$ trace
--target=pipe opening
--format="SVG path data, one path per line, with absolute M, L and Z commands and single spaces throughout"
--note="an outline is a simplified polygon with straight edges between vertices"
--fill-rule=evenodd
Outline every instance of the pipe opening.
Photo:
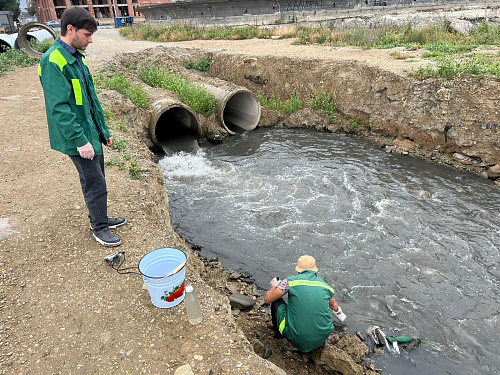
M 189 109 L 171 104 L 166 107 L 162 107 L 161 102 L 155 116 L 153 116 L 150 126 L 150 136 L 154 143 L 162 148 L 167 155 L 171 155 L 180 152 L 196 152 L 199 148 L 198 142 L 199 132 L 198 122 L 195 115 Z
M 10 44 L 7 42 L 1 39 L 0 40 L 0 53 L 4 53 L 7 49 L 12 48 Z
M 255 97 L 252 92 L 243 90 L 239 91 L 233 92 L 231 97 L 227 101 L 222 111 L 223 126 L 232 134 L 237 133 L 241 134 L 246 131 L 254 130 L 258 125 L 260 118 L 260 105 L 258 101 Z

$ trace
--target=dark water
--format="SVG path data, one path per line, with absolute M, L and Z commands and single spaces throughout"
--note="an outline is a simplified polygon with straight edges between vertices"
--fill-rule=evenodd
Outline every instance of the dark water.
M 335 287 L 336 297 L 348 317 L 346 321 L 349 332 L 364 331 L 371 325 L 378 325 L 387 335 L 406 335 L 423 340 L 418 348 L 395 355 L 385 352 L 374 357 L 376 366 L 388 374 L 500 374 L 500 254 L 500 194 L 489 182 L 478 177 L 409 157 L 388 154 L 363 140 L 321 132 L 285 129 L 259 129 L 252 132 L 233 136 L 220 145 L 205 145 L 195 154 L 178 153 L 159 162 L 165 176 L 172 222 L 176 231 L 190 243 L 201 245 L 204 257 L 216 255 L 226 268 L 251 273 L 257 285 L 267 289 L 269 280 L 277 275 L 282 278 L 293 274 L 297 258 L 308 253 L 316 258 L 320 276 Z

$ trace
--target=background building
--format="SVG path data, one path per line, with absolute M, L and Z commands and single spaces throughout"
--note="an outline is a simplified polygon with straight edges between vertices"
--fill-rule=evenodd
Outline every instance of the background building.
M 141 0 L 34 0 L 37 18 L 38 22 L 44 23 L 48 21 L 60 19 L 64 10 L 73 6 L 77 6 L 82 7 L 89 11 L 101 24 L 112 24 L 114 17 L 143 17 L 136 9 L 143 4 L 143 1 Z M 162 3 L 170 3 L 172 0 L 158 0 Z M 150 3 L 146 0 L 144 5 Z

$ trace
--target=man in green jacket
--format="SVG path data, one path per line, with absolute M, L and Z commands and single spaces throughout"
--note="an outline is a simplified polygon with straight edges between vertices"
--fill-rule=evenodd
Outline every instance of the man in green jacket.
M 272 323 L 277 334 L 282 335 L 293 345 L 304 353 L 322 346 L 334 329 L 330 309 L 338 316 L 342 316 L 342 310 L 335 300 L 333 288 L 316 275 L 318 270 L 315 260 L 312 256 L 304 255 L 299 258 L 296 267 L 297 274 L 280 281 L 275 278 L 271 282 L 271 287 L 265 295 L 265 303 L 271 304 Z M 288 292 L 288 304 L 281 298 Z
M 105 121 L 103 111 L 96 94 L 93 79 L 82 53 L 92 41 L 92 35 L 97 29 L 97 23 L 88 11 L 80 7 L 71 7 L 64 12 L 61 19 L 61 36 L 43 56 L 39 66 L 39 75 L 44 93 L 49 134 L 51 148 L 69 156 L 74 164 L 79 174 L 82 191 L 88 210 L 94 239 L 104 246 L 117 246 L 121 244 L 121 239 L 109 230 L 126 224 L 125 218 L 108 218 L 107 209 L 107 190 L 104 169 L 103 144 L 108 146 L 112 145 L 112 139 Z

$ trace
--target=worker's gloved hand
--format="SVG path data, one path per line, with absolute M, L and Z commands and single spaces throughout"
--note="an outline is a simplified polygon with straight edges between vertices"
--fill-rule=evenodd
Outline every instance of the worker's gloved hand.
M 273 286 L 277 286 L 281 283 L 280 282 L 278 277 L 273 278 L 270 282 L 270 285 Z
M 78 148 L 80 155 L 83 158 L 92 160 L 94 156 L 94 149 L 90 142 L 89 142 L 83 146 Z
M 340 306 L 338 304 L 338 309 L 336 312 L 335 310 L 333 311 L 335 318 L 342 322 L 346 319 L 346 315 L 343 312 Z

